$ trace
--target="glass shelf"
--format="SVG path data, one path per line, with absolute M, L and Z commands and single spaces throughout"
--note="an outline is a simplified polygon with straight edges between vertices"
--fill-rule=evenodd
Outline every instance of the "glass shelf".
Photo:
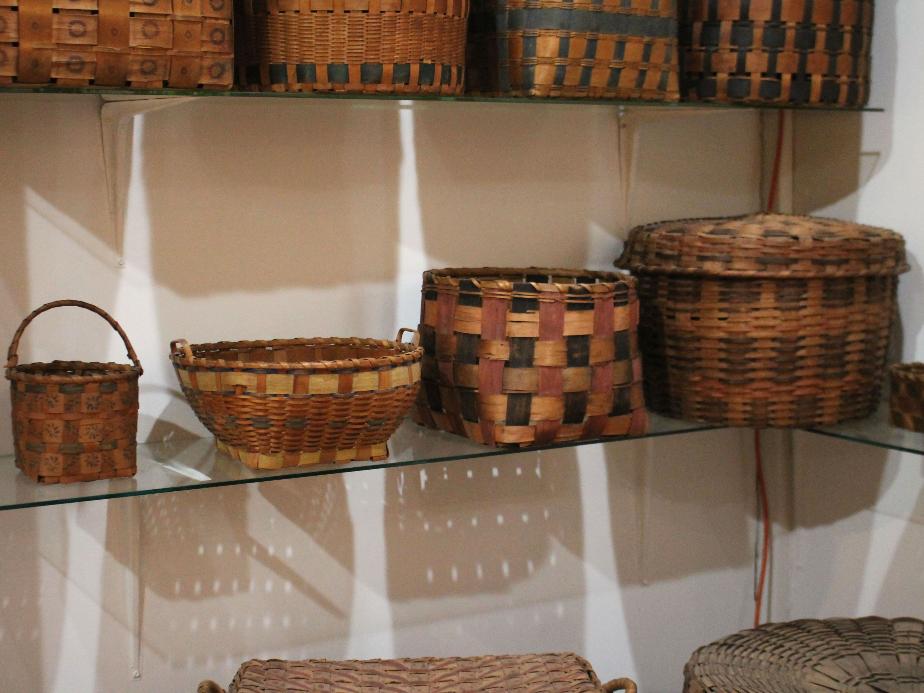
M 808 429 L 809 432 L 882 448 L 924 455 L 924 434 L 896 427 L 889 422 L 889 409 L 887 403 L 883 403 L 874 415 L 866 419 L 847 422 L 834 426 Z
M 61 94 L 93 94 L 113 99 L 136 99 L 171 97 L 223 97 L 370 101 L 457 102 L 564 105 L 601 106 L 614 106 L 628 108 L 663 109 L 737 110 L 744 109 L 819 111 L 830 112 L 883 112 L 883 108 L 847 108 L 832 106 L 809 106 L 699 102 L 674 102 L 631 100 L 545 98 L 537 97 L 443 96 L 438 95 L 329 93 L 325 92 L 262 92 L 235 90 L 136 89 L 97 87 L 93 86 L 77 87 L 15 85 L 0 87 L 0 95 L 18 93 Z
M 387 460 L 298 467 L 277 470 L 255 471 L 216 450 L 213 439 L 194 438 L 138 446 L 138 470 L 135 477 L 68 484 L 39 485 L 18 471 L 11 456 L 0 457 L 0 510 L 35 507 L 196 489 L 376 469 L 449 462 L 458 460 L 510 455 L 524 451 L 516 448 L 495 448 L 479 445 L 461 437 L 425 429 L 407 420 L 389 441 L 391 455 Z M 717 427 L 670 419 L 652 414 L 650 430 L 646 438 L 709 430 Z M 618 443 L 633 438 L 583 441 L 530 448 L 529 451 L 574 447 L 602 442 Z

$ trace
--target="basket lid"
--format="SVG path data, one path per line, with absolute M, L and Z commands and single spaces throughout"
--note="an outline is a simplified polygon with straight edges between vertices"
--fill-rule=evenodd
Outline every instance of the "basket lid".
M 654 223 L 632 229 L 621 257 L 615 262 L 616 266 L 636 272 L 749 277 L 814 277 L 894 275 L 908 271 L 903 237 L 895 231 L 825 218 L 765 213 L 721 218 L 686 219 Z

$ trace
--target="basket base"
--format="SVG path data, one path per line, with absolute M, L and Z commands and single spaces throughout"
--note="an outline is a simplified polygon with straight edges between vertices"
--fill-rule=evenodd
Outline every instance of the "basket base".
M 216 445 L 218 450 L 239 461 L 251 469 L 268 470 L 310 465 L 340 463 L 355 461 L 378 461 L 387 459 L 389 454 L 386 442 L 346 449 L 332 449 L 293 453 L 268 454 L 249 451 L 224 443 L 216 438 Z

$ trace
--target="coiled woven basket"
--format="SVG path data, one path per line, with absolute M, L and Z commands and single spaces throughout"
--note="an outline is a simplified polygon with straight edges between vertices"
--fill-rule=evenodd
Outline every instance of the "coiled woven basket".
M 729 636 L 697 650 L 685 666 L 685 693 L 866 693 L 883 692 L 922 693 L 924 689 L 924 622 L 914 618 L 887 619 L 876 617 L 857 619 L 804 620 L 766 625 Z
M 171 342 L 171 358 L 183 392 L 199 419 L 216 438 L 219 448 L 254 469 L 269 469 L 318 463 L 385 459 L 388 455 L 387 442 L 410 408 L 419 387 L 421 350 L 414 330 L 401 329 L 397 341 L 351 338 L 326 338 L 228 342 L 189 345 L 184 339 Z M 414 345 L 400 342 L 406 331 L 415 334 Z

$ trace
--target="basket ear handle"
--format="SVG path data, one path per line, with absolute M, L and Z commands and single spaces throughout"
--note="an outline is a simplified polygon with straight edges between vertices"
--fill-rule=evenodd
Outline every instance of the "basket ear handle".
M 615 679 L 603 684 L 603 690 L 607 693 L 611 693 L 615 691 L 624 691 L 627 693 L 637 693 L 637 684 L 632 679 L 626 678 L 621 678 Z
M 404 327 L 399 329 L 396 339 L 397 343 L 402 343 L 405 334 L 413 334 L 412 342 L 413 346 L 419 346 L 420 342 L 420 334 L 418 330 L 411 328 Z
M 175 353 L 182 352 L 185 358 L 190 361 L 194 360 L 194 356 L 188 341 L 185 339 L 179 339 L 171 341 L 170 346 L 171 354 Z
M 143 372 L 140 362 L 128 337 L 118 322 L 102 309 L 92 304 L 76 300 L 58 300 L 43 305 L 32 312 L 24 319 L 17 330 L 9 347 L 6 368 L 10 369 L 15 367 L 18 363 L 18 349 L 20 340 L 25 330 L 32 321 L 39 315 L 54 308 L 63 307 L 77 307 L 85 309 L 98 315 L 107 321 L 112 328 L 119 334 L 126 348 L 128 357 L 139 373 Z

